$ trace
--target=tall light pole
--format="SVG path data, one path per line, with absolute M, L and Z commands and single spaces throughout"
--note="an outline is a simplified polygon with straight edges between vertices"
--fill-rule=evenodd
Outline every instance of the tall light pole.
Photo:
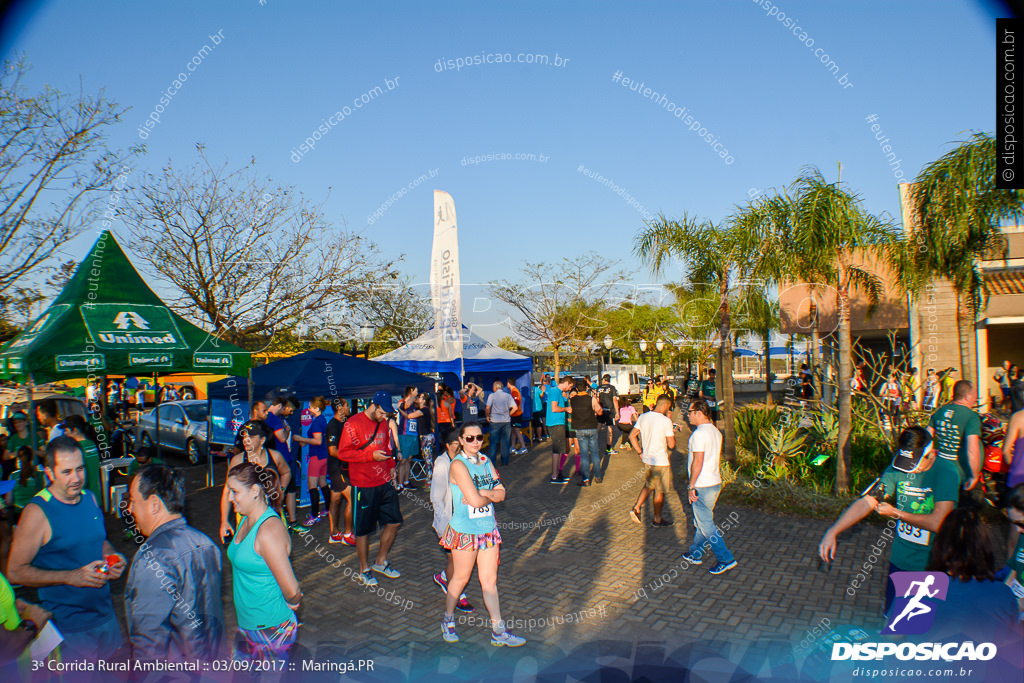
M 610 352 L 614 343 L 613 338 L 608 334 L 606 334 L 602 341 L 605 350 Z M 603 380 L 603 376 L 605 373 L 605 367 L 602 367 L 601 375 L 602 374 L 601 380 Z M 604 357 L 602 352 L 602 366 L 604 366 Z M 609 352 L 609 365 L 611 360 L 611 356 Z

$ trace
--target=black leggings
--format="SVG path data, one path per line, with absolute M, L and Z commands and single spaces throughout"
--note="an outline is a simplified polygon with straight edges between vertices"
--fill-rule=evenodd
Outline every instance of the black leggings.
M 620 446 L 629 444 L 629 436 L 633 428 L 632 424 L 618 423 L 617 425 L 621 435 L 618 445 Z

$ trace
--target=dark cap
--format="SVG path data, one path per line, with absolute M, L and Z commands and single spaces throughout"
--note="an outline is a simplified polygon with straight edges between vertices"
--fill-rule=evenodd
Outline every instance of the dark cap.
M 892 462 L 893 468 L 902 472 L 910 472 L 917 468 L 924 456 L 928 454 L 932 449 L 933 441 L 928 443 L 911 449 L 902 449 L 898 450 Z
M 243 435 L 247 434 L 263 436 L 264 439 L 269 441 L 273 437 L 273 432 L 267 423 L 261 420 L 249 420 L 241 425 L 236 435 L 235 442 L 236 449 L 244 450 Z
M 391 412 L 393 409 L 393 404 L 391 395 L 384 391 L 377 391 L 373 397 L 371 403 L 381 408 L 386 411 Z
M 445 440 L 445 444 L 454 443 L 459 442 L 459 435 L 457 430 L 452 430 L 448 435 Z

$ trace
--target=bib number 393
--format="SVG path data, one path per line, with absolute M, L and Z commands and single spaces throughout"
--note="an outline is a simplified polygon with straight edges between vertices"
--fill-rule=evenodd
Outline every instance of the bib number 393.
M 493 508 L 491 503 L 481 508 L 475 508 L 471 506 L 468 506 L 468 517 L 471 519 L 477 519 L 491 517 L 493 516 Z
M 897 535 L 904 540 L 917 544 L 928 545 L 931 532 L 912 525 L 900 519 L 898 524 Z

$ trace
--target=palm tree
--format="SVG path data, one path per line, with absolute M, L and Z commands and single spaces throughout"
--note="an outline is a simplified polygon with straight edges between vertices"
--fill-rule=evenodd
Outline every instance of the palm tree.
M 942 277 L 949 281 L 957 295 L 957 320 L 961 373 L 962 378 L 972 378 L 975 373 L 975 326 L 978 313 L 984 304 L 987 292 L 977 261 L 987 253 L 1000 253 L 1005 260 L 1007 242 L 999 229 L 1000 219 L 1019 218 L 1022 207 L 1021 191 L 996 188 L 997 155 L 995 138 L 978 131 L 950 152 L 925 167 L 918 176 L 911 193 L 917 220 L 907 238 L 906 259 L 913 272 L 907 274 L 921 282 L 930 277 Z
M 869 300 L 869 314 L 884 292 L 879 276 L 857 264 L 858 258 L 867 253 L 888 261 L 894 244 L 900 240 L 898 230 L 891 222 L 875 216 L 864 210 L 859 196 L 838 183 L 829 183 L 817 168 L 812 167 L 805 170 L 789 190 L 778 193 L 769 200 L 770 207 L 763 215 L 787 247 L 784 256 L 790 276 L 818 287 L 825 286 L 835 290 L 838 304 L 839 367 L 838 398 L 839 428 L 836 487 L 838 493 L 848 493 L 850 484 L 851 449 L 850 438 L 852 423 L 850 380 L 852 372 L 852 342 L 850 314 L 851 294 L 863 292 Z
M 635 238 L 634 252 L 646 262 L 655 276 L 663 273 L 671 259 L 681 259 L 684 274 L 693 287 L 714 302 L 717 320 L 718 362 L 721 380 L 721 391 L 718 396 L 724 421 L 723 451 L 727 460 L 733 461 L 735 457 L 733 362 L 730 297 L 739 289 L 746 289 L 760 274 L 759 265 L 762 256 L 772 253 L 772 249 L 765 249 L 762 240 L 766 233 L 734 218 L 718 225 L 708 220 L 692 218 L 684 213 L 682 219 L 670 221 L 661 215 Z

